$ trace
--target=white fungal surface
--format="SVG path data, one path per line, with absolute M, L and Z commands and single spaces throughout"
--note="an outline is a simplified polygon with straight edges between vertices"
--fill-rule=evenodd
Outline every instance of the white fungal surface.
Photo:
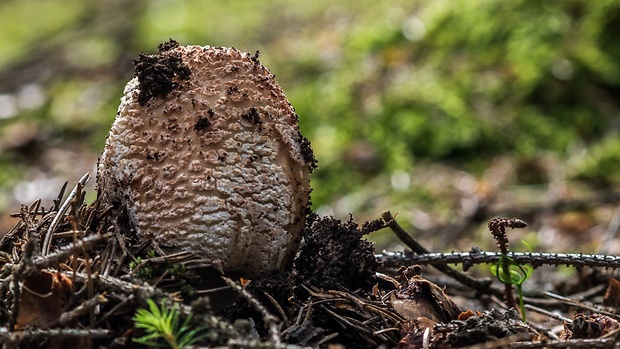
M 208 259 L 221 261 L 224 270 L 237 272 L 249 278 L 282 268 L 290 262 L 298 246 L 309 201 L 309 175 L 314 163 L 309 145 L 299 132 L 298 118 L 273 76 L 255 57 L 231 48 L 174 45 L 151 57 L 160 58 L 179 57 L 191 73 L 189 79 L 173 78 L 175 88 L 162 95 L 155 94 L 138 102 L 142 87 L 137 77 L 127 84 L 98 169 L 98 184 L 107 199 L 119 214 L 126 212 L 131 227 L 143 239 L 152 239 L 159 245 L 172 251 L 186 250 Z M 158 75 L 157 65 L 149 74 Z

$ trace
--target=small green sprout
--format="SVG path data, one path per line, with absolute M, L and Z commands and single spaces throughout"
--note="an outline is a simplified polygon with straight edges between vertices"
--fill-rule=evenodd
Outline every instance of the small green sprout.
M 160 307 L 151 299 L 147 300 L 149 309 L 140 309 L 133 318 L 136 327 L 145 330 L 146 334 L 138 338 L 134 338 L 134 342 L 153 347 L 166 347 L 174 349 L 180 349 L 189 347 L 207 336 L 204 332 L 205 328 L 201 327 L 191 329 L 190 325 L 191 315 L 187 317 L 183 323 L 180 323 L 180 313 L 178 304 L 174 304 L 170 307 L 166 305 L 165 300 L 162 300 Z M 161 340 L 165 341 L 164 345 Z
M 497 278 L 501 282 L 506 285 L 515 285 L 517 289 L 520 309 L 522 316 L 522 320 L 526 323 L 526 318 L 523 298 L 522 285 L 533 273 L 533 267 L 526 264 L 523 265 L 516 262 L 511 258 L 503 254 L 496 263 L 490 267 L 491 271 Z M 508 265 L 508 276 L 504 271 L 504 266 Z
M 129 264 L 129 266 L 130 270 L 134 270 L 139 264 L 140 266 L 141 261 L 142 261 L 141 257 L 137 257 L 135 261 L 131 261 Z
M 179 277 L 182 277 L 186 275 L 186 266 L 183 264 L 174 264 L 172 265 L 167 265 L 169 271 L 171 275 Z

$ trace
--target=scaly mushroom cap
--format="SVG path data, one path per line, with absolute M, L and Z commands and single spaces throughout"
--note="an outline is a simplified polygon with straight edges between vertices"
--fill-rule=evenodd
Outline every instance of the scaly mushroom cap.
M 255 57 L 232 48 L 189 46 L 183 47 L 172 41 L 160 45 L 158 55 L 141 54 L 134 62 L 136 77 L 128 83 L 98 167 L 97 183 L 104 195 L 118 213 L 127 217 L 130 225 L 142 239 L 152 239 L 162 247 L 170 247 L 172 251 L 189 251 L 214 261 L 220 260 L 224 270 L 238 272 L 245 277 L 252 277 L 283 268 L 290 263 L 299 243 L 309 202 L 309 174 L 316 165 L 308 140 L 300 134 L 297 115 L 271 73 Z

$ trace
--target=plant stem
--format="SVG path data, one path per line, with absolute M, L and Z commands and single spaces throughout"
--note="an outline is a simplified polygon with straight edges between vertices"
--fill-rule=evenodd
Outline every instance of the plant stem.
M 501 298 L 500 289 L 491 285 L 491 280 L 479 280 L 446 265 L 439 265 L 433 265 L 439 271 L 453 278 L 464 285 L 483 293 L 496 295 Z M 382 217 L 386 223 L 386 224 L 405 245 L 412 250 L 415 254 L 420 255 L 428 254 L 430 251 L 420 244 L 407 232 L 400 226 L 390 211 L 384 211 Z
M 507 304 L 509 308 L 516 308 L 516 301 L 513 294 L 513 285 L 510 283 L 504 283 L 505 291 L 505 297 Z M 510 263 L 507 258 L 503 258 L 502 261 L 501 266 L 503 274 L 507 277 L 510 277 L 511 274 L 510 269 Z M 502 251 L 502 255 L 506 256 L 506 252 Z
M 507 257 L 509 249 L 509 243 L 505 228 L 509 224 L 509 220 L 505 218 L 496 218 L 489 220 L 488 227 L 496 241 L 501 254 L 500 262 L 502 271 L 505 277 L 510 277 L 510 261 Z M 505 300 L 509 308 L 516 308 L 516 302 L 513 295 L 512 288 L 512 283 L 504 282 L 504 294 Z
M 524 305 L 523 293 L 521 284 L 517 284 L 518 297 L 519 299 L 520 310 L 523 322 L 526 322 L 525 308 Z

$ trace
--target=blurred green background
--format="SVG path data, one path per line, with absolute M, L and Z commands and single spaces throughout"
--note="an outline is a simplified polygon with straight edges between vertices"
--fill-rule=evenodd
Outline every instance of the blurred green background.
M 550 197 L 573 197 L 589 191 L 615 189 L 620 181 L 620 1 L 588 0 L 546 1 L 399 0 L 373 1 L 239 0 L 235 1 L 5 0 L 0 5 L 0 211 L 4 228 L 13 224 L 7 213 L 18 211 L 20 205 L 42 197 L 47 207 L 65 181 L 72 187 L 85 171 L 93 171 L 125 84 L 132 76 L 132 58 L 143 52 L 155 52 L 158 44 L 172 38 L 183 44 L 232 46 L 248 52 L 260 51 L 260 59 L 275 75 L 300 117 L 302 131 L 312 142 L 319 165 L 312 178 L 314 209 L 346 220 L 350 211 L 360 221 L 379 217 L 382 210 L 400 211 L 401 224 L 423 230 L 456 222 L 482 202 L 522 204 Z M 609 218 L 608 212 L 594 218 L 588 229 Z

